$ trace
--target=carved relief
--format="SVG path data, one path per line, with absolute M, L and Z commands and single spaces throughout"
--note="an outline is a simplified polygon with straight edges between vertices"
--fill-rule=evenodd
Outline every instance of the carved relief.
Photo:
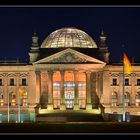
M 127 77 L 131 77 L 133 74 L 132 73 L 130 74 L 125 73 L 124 76 Z
M 136 73 L 131 73 L 131 76 L 134 77 L 136 76 Z M 140 74 L 139 75 L 140 77 Z
M 135 73 L 136 78 L 137 77 L 140 77 L 140 73 Z
M 56 58 L 49 62 L 54 63 L 67 63 L 70 62 L 68 63 L 81 62 L 79 63 L 83 62 L 81 63 L 86 62 L 88 61 L 84 58 L 81 58 L 73 53 L 69 52 L 63 55 L 58 58 Z
M 9 74 L 7 75 L 10 79 L 11 76 L 12 78 L 16 77 L 16 74 Z
M 4 77 L 5 75 L 4 74 L 0 74 L 0 77 Z
M 118 73 L 120 72 L 116 73 L 110 72 L 109 75 L 113 77 L 122 77 L 123 75 L 123 73 Z M 139 75 L 140 77 L 140 74 L 132 73 L 130 74 L 126 74 L 123 76 L 127 77 L 129 77 L 134 76 L 132 77 Z
M 125 92 L 131 93 L 131 88 L 126 87 L 125 90 Z
M 113 92 L 118 92 L 118 89 L 114 87 L 113 90 Z
M 26 73 L 22 73 L 18 76 L 23 77 L 28 77 L 28 74 Z
M 119 77 L 119 73 L 110 73 L 110 76 L 113 77 Z
M 111 76 L 118 77 L 122 77 L 123 75 L 124 74 L 119 72 L 117 73 L 111 73 L 110 72 Z M 131 76 L 131 74 L 126 74 L 123 76 L 127 76 L 125 77 Z
M 16 90 L 13 88 L 8 88 L 9 93 L 14 92 Z

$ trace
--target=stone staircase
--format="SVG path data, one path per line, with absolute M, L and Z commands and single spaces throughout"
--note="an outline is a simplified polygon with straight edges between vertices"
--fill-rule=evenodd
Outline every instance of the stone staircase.
M 39 122 L 47 122 L 51 123 L 64 122 L 62 123 L 71 122 L 103 122 L 103 119 L 101 114 L 96 114 L 93 112 L 88 112 L 85 110 L 77 110 L 79 111 L 71 110 L 59 111 L 61 110 L 57 111 L 53 111 L 45 114 L 38 114 L 36 117 L 36 121 Z

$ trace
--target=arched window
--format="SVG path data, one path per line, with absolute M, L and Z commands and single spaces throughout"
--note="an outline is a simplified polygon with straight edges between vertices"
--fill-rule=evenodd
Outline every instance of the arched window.
M 140 92 L 137 92 L 135 99 L 136 101 L 136 106 L 140 106 Z
M 22 105 L 23 107 L 27 107 L 28 105 L 27 101 L 28 97 L 28 93 L 26 92 L 24 92 L 22 96 Z
M 0 90 L 0 99 L 3 99 L 3 94 Z
M 112 92 L 112 106 L 117 106 L 117 92 Z
M 3 94 L 0 90 L 0 106 L 3 106 L 4 105 Z
M 125 106 L 130 106 L 130 93 L 128 92 L 126 92 L 124 96 L 125 102 Z
M 16 106 L 16 96 L 14 92 L 10 92 L 9 95 L 9 105 L 12 106 Z

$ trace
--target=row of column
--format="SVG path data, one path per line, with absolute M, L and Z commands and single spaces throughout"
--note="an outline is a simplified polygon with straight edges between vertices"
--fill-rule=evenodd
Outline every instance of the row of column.
M 48 103 L 50 106 L 53 102 L 53 71 L 47 71 L 48 75 Z M 86 76 L 86 96 L 87 104 L 91 104 L 91 86 L 90 88 L 91 79 L 90 81 L 91 72 L 85 72 Z M 40 71 L 36 71 L 36 92 L 38 98 L 41 94 L 41 80 Z M 64 75 L 65 71 L 60 71 L 61 75 L 61 82 L 60 87 L 61 97 L 62 101 L 61 99 L 61 104 L 64 104 Z M 78 95 L 78 89 L 77 74 L 79 72 L 75 71 L 74 72 L 74 76 L 75 90 L 74 88 L 75 94 L 75 98 L 74 103 L 77 104 L 78 104 L 78 99 L 77 101 Z

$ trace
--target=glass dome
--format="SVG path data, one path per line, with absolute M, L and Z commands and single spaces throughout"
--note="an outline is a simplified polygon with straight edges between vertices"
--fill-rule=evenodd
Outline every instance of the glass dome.
M 62 47 L 71 48 L 75 47 L 80 48 L 97 48 L 97 46 L 93 39 L 86 33 L 83 31 L 76 28 L 70 27 L 66 28 L 62 28 L 57 30 L 53 32 L 46 38 L 45 39 L 42 44 L 41 47 L 42 48 L 58 48 Z

